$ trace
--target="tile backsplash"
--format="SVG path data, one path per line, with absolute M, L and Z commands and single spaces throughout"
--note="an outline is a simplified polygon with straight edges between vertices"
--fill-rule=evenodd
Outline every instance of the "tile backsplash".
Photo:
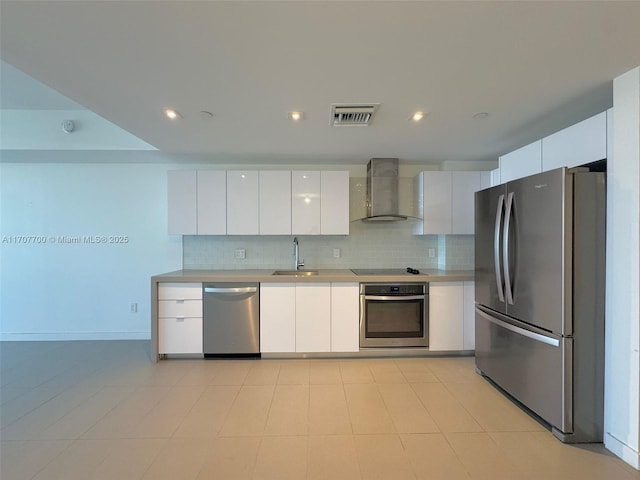
M 474 237 L 470 235 L 432 235 L 418 236 L 412 234 L 412 222 L 370 223 L 351 221 L 349 236 L 298 236 L 300 257 L 305 263 L 305 268 L 319 269 L 336 268 L 398 268 L 408 266 L 423 268 L 443 268 L 465 270 L 474 268 Z M 293 269 L 293 235 L 272 236 L 183 236 L 183 269 Z M 365 215 L 365 197 L 366 179 L 351 177 L 350 182 L 350 217 L 353 221 Z M 413 210 L 413 178 L 400 178 L 400 213 L 412 215 Z M 237 249 L 245 250 L 245 259 L 235 258 Z M 335 248 L 339 251 L 339 258 L 334 257 Z M 429 257 L 430 249 L 435 256 Z

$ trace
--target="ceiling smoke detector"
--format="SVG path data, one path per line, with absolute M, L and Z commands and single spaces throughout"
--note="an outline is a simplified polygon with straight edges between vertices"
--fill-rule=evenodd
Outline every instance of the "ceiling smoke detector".
M 334 126 L 369 126 L 380 104 L 378 103 L 372 104 L 331 104 L 331 124 Z

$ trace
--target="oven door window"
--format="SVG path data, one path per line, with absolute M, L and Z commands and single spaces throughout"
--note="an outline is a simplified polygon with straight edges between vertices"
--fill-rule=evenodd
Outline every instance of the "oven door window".
M 423 318 L 424 300 L 366 300 L 366 329 L 365 336 L 368 338 L 411 338 L 424 336 L 424 323 Z

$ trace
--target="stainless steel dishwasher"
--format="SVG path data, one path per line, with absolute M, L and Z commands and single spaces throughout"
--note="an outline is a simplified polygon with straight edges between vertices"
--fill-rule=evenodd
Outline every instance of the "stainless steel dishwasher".
M 222 356 L 245 356 L 260 357 L 259 308 L 259 283 L 237 283 L 203 283 L 203 350 L 205 357 Z

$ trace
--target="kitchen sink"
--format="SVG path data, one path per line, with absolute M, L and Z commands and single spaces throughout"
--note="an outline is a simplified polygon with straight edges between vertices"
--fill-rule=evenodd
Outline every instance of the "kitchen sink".
M 295 276 L 313 276 L 318 274 L 318 270 L 277 270 L 272 273 L 272 275 Z

